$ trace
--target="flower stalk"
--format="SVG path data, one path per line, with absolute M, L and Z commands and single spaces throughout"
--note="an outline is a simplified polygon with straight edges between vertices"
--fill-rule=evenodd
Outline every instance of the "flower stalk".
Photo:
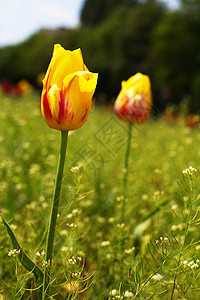
M 128 168 L 129 158 L 130 150 L 131 140 L 132 124 L 133 123 L 129 122 L 128 127 L 128 135 L 126 148 L 124 164 L 124 171 L 122 191 L 123 191 L 123 196 L 122 209 L 121 222 L 124 223 L 125 217 L 125 210 L 127 194 L 127 186 Z
M 43 299 L 50 299 L 47 295 L 50 279 L 51 266 L 52 262 L 53 249 L 55 232 L 57 217 L 59 205 L 60 195 L 62 182 L 64 166 L 65 162 L 66 153 L 68 137 L 68 131 L 61 131 L 61 141 L 59 157 L 58 164 L 57 173 L 54 191 L 53 199 L 51 209 L 50 221 L 49 224 L 47 240 L 46 254 L 45 261 L 47 264 L 44 271 L 43 290 Z

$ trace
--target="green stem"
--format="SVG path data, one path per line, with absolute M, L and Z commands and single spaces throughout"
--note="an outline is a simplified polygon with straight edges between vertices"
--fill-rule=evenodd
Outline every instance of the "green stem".
M 125 209 L 127 194 L 127 182 L 128 168 L 128 164 L 130 151 L 131 139 L 132 123 L 129 123 L 128 132 L 128 136 L 126 150 L 125 154 L 124 167 L 123 185 L 123 195 L 122 210 L 122 214 L 121 219 L 122 223 L 124 223 L 125 217 Z
M 65 159 L 67 146 L 68 136 L 68 131 L 61 131 L 61 139 L 60 152 L 59 156 L 57 173 L 54 191 L 53 200 L 51 208 L 50 222 L 49 223 L 48 234 L 47 241 L 46 256 L 45 260 L 49 266 L 47 265 L 44 272 L 43 289 L 43 298 L 41 299 L 49 299 L 51 298 L 47 295 L 50 279 L 50 270 L 52 262 L 53 248 L 55 232 L 56 224 L 57 217 L 59 204 L 60 194 L 62 182 Z

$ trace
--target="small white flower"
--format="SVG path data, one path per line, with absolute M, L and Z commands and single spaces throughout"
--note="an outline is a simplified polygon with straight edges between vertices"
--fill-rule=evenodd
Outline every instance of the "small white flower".
M 73 209 L 72 212 L 73 215 L 75 215 L 80 212 L 79 211 L 78 209 Z
M 133 293 L 129 291 L 125 291 L 124 296 L 127 297 L 133 297 L 135 295 Z
M 18 227 L 14 224 L 11 224 L 10 227 L 12 230 L 16 230 L 17 228 Z
M 74 256 L 72 256 L 69 260 L 68 258 L 68 263 L 74 265 L 76 262 L 76 260 Z
M 63 246 L 61 249 L 62 252 L 68 252 L 68 251 L 72 252 L 73 248 L 71 247 L 69 247 Z
M 77 173 L 79 171 L 80 167 L 80 165 L 73 167 L 69 170 L 73 173 Z
M 162 280 L 164 276 L 158 273 L 154 275 L 151 277 L 151 278 L 156 281 L 158 281 Z
M 50 266 L 50 260 L 46 261 L 43 261 L 42 266 L 42 267 L 46 267 Z
M 69 219 L 73 217 L 73 215 L 72 214 L 68 214 L 66 217 Z
M 197 173 L 197 169 L 192 167 L 191 165 L 188 169 L 182 171 L 182 174 L 185 176 L 190 176 L 198 174 Z
M 120 228 L 124 228 L 125 226 L 125 224 L 123 223 L 117 223 L 117 227 Z
M 110 293 L 111 296 L 116 296 L 118 293 L 119 292 L 115 289 L 113 289 Z
M 110 241 L 103 241 L 101 244 L 102 247 L 106 247 L 106 246 L 110 245 Z
M 191 269 L 191 270 L 199 267 L 198 263 L 199 261 L 197 258 L 196 263 L 192 260 L 193 261 L 188 262 L 188 260 L 181 261 L 181 265 L 182 263 L 184 267 L 187 267 Z
M 10 256 L 16 257 L 16 255 L 20 254 L 20 249 L 12 249 L 14 250 L 10 250 L 8 253 L 8 256 L 12 257 Z
M 77 259 L 77 260 L 82 261 L 82 258 L 78 256 Z
M 134 252 L 135 248 L 136 247 L 133 247 L 129 249 L 125 249 L 124 251 L 126 254 L 130 254 Z
M 124 196 L 122 195 L 120 196 L 119 196 L 116 198 L 117 202 L 123 201 L 124 200 Z
M 176 210 L 178 207 L 178 205 L 176 204 L 171 207 L 172 210 Z
M 70 223 L 72 224 L 67 223 L 66 225 L 70 228 L 72 229 L 76 229 L 77 225 L 78 224 Z
M 76 278 L 80 276 L 82 274 L 79 272 L 75 272 L 73 273 L 72 274 L 72 278 Z
M 68 235 L 68 231 L 64 229 L 65 230 L 61 230 L 60 233 L 61 236 L 67 236 Z
M 177 227 L 176 225 L 172 225 L 171 230 L 174 231 L 178 228 Z
M 8 256 L 12 256 L 14 254 L 13 250 L 11 250 L 8 252 Z

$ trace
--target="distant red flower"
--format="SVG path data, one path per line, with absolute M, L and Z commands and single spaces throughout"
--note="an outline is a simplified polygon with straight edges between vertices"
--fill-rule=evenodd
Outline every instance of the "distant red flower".
M 1 85 L 2 91 L 6 94 L 10 93 L 10 92 L 12 88 L 12 87 L 9 81 L 5 80 L 6 81 L 3 81 Z
M 190 114 L 187 118 L 186 123 L 187 126 L 191 128 L 196 128 L 199 124 L 199 116 L 194 114 Z

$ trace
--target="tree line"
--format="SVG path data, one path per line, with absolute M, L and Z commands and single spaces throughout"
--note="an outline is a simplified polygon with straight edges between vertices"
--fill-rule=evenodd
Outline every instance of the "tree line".
M 72 50 L 81 47 L 85 62 L 91 71 L 98 72 L 99 76 L 98 86 L 95 94 L 98 102 L 102 103 L 111 101 L 116 97 L 120 90 L 121 81 L 126 79 L 138 72 L 150 75 L 152 86 L 155 106 L 160 110 L 164 109 L 166 103 L 179 103 L 184 99 L 189 99 L 190 110 L 198 111 L 200 107 L 200 9 L 200 0 L 181 0 L 180 7 L 177 11 L 171 11 L 161 2 L 154 0 L 139 1 L 135 0 L 86 0 L 81 11 L 80 26 L 74 29 L 40 30 L 22 43 L 12 46 L 0 48 L 0 81 L 7 80 L 15 83 L 25 77 L 32 85 L 37 85 L 38 74 L 45 72 L 52 54 L 53 44 L 60 43 L 64 48 Z

